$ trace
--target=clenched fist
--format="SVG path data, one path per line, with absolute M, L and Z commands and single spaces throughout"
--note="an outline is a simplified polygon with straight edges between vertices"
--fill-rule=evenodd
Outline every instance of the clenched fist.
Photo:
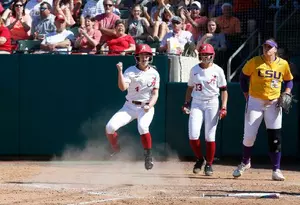
M 185 102 L 183 106 L 182 107 L 182 112 L 185 114 L 190 114 L 190 103 L 189 102 Z
M 225 118 L 227 114 L 227 110 L 224 108 L 222 108 L 219 112 L 219 118 L 221 119 Z
M 123 69 L 123 63 L 122 62 L 118 62 L 120 63 L 116 64 L 116 66 L 118 70 L 118 71 L 122 71 Z

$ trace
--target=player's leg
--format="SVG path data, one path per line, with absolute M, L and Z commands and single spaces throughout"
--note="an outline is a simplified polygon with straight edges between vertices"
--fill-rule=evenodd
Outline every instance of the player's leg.
M 195 174 L 200 172 L 203 164 L 204 164 L 204 159 L 201 150 L 201 145 L 199 137 L 200 137 L 201 127 L 203 122 L 204 112 L 200 109 L 202 108 L 200 104 L 192 103 L 191 108 L 189 119 L 188 129 L 189 131 L 189 139 L 190 145 L 193 151 L 193 152 L 197 159 L 193 169 L 193 171 Z
M 280 170 L 281 154 L 281 138 L 282 116 L 282 110 L 281 108 L 276 106 L 276 103 L 274 103 L 267 108 L 264 114 L 264 118 L 266 125 L 268 137 L 269 153 L 270 158 L 273 166 L 272 169 L 272 179 L 275 180 L 282 181 L 286 179 L 284 177 Z
M 120 147 L 118 141 L 118 136 L 117 132 L 116 132 L 119 128 L 124 126 L 130 122 L 135 119 L 134 114 L 132 110 L 128 108 L 127 104 L 125 102 L 125 105 L 116 113 L 113 116 L 106 125 L 106 135 L 113 151 L 112 155 L 120 151 Z
M 246 106 L 246 109 L 244 121 L 244 128 L 243 149 L 243 156 L 241 164 L 239 165 L 238 166 L 236 170 L 234 170 L 233 175 L 235 177 L 240 177 L 243 173 L 243 172 L 251 167 L 250 158 L 251 160 L 251 154 L 252 148 L 256 139 L 256 137 L 258 130 L 263 118 L 263 114 L 264 106 L 262 101 L 258 99 L 252 98 L 250 95 L 248 102 Z
M 219 106 L 218 102 L 213 102 L 209 104 L 205 110 L 205 131 L 206 151 L 206 164 L 204 170 L 205 175 L 210 176 L 213 174 L 212 164 L 214 159 L 216 147 L 216 144 L 215 139 L 217 126 L 218 120 L 218 114 Z
M 147 169 L 148 170 L 153 168 L 153 162 L 151 150 L 152 148 L 152 137 L 149 130 L 149 127 L 153 119 L 154 113 L 154 107 L 153 107 L 147 112 L 145 112 L 142 107 L 139 109 L 138 116 L 137 121 L 138 119 L 138 130 L 140 134 L 141 138 L 141 142 L 143 146 L 144 150 L 145 164 L 145 169 Z

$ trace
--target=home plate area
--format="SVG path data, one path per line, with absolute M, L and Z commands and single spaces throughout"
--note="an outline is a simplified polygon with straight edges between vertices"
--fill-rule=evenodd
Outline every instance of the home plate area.
M 283 172 L 286 178 L 283 182 L 271 180 L 271 170 L 264 168 L 250 168 L 240 179 L 235 179 L 231 176 L 235 166 L 230 165 L 214 165 L 214 176 L 208 177 L 201 173 L 197 175 L 192 174 L 193 162 L 182 162 L 175 160 L 156 162 L 154 168 L 148 171 L 144 169 L 143 162 L 117 161 L 112 162 L 106 161 L 67 161 L 33 162 L 20 161 L 16 162 L 0 162 L 0 205 L 12 204 L 33 205 L 49 204 L 70 205 L 76 204 L 80 205 L 89 204 L 128 204 L 132 205 L 165 204 L 179 205 L 186 204 L 192 205 L 207 204 L 270 204 L 274 205 L 281 204 L 300 204 L 300 188 L 299 165 L 283 167 Z

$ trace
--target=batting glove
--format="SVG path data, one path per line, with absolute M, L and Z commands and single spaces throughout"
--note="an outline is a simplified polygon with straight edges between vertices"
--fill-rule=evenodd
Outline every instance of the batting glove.
M 190 114 L 190 102 L 185 102 L 183 106 L 182 105 L 182 110 L 184 114 Z
M 222 108 L 219 112 L 219 118 L 222 119 L 226 117 L 227 113 L 227 112 L 226 108 Z

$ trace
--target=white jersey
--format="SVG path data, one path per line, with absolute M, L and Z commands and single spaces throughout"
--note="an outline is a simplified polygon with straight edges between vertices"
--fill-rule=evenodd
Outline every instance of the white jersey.
M 130 66 L 132 67 L 127 68 L 124 73 L 125 82 L 130 84 L 129 85 L 127 92 L 126 98 L 128 101 L 132 101 L 149 102 L 150 99 L 152 95 L 152 92 L 154 88 L 159 89 L 160 79 L 159 73 L 154 68 L 150 66 L 150 69 L 143 71 L 139 69 L 135 66 Z
M 222 68 L 215 64 L 214 64 L 210 67 L 206 69 L 201 68 L 199 64 L 193 67 L 190 72 L 190 78 L 189 76 L 188 86 L 193 86 L 192 97 L 197 100 L 210 100 L 215 97 L 218 97 L 220 92 L 219 88 L 226 87 L 227 85 L 224 72 Z

